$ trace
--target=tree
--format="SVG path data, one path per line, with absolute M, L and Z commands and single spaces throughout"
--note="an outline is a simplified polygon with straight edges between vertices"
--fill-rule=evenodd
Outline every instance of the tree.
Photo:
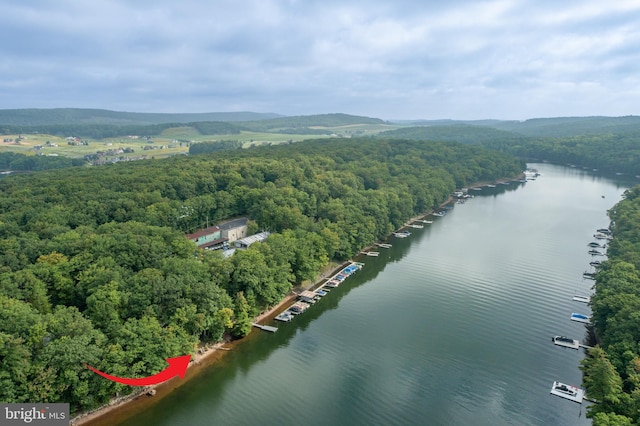
M 588 396 L 599 402 L 590 407 L 589 415 L 592 416 L 599 412 L 614 412 L 620 403 L 622 395 L 622 380 L 605 353 L 600 347 L 595 347 L 589 351 L 589 356 L 582 360 L 580 369 L 583 371 L 583 382 Z
M 249 310 L 249 305 L 242 292 L 238 292 L 236 295 L 235 304 L 235 318 L 234 325 L 232 331 L 233 336 L 237 338 L 243 337 L 249 334 L 251 330 L 252 326 L 252 322 L 248 312 Z

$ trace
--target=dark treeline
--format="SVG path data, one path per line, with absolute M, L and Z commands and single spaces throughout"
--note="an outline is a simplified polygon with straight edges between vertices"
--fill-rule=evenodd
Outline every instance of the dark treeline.
M 640 175 L 640 132 L 632 133 L 573 136 L 558 138 L 524 138 L 519 141 L 494 140 L 483 143 L 484 146 L 524 158 L 537 159 L 564 164 L 571 164 L 593 168 L 603 171 L 636 175 Z
M 98 139 L 110 138 L 130 135 L 151 136 L 161 135 L 163 131 L 173 128 L 182 127 L 191 127 L 203 135 L 224 135 L 238 134 L 243 130 L 259 132 L 294 134 L 330 134 L 330 131 L 311 128 L 316 126 L 323 127 L 335 127 L 356 124 L 380 124 L 385 123 L 379 119 L 341 114 L 322 114 L 320 115 L 286 117 L 237 122 L 209 121 L 181 122 L 146 124 L 139 124 L 127 122 L 84 122 L 80 120 L 72 122 L 60 118 L 64 124 L 59 122 L 33 125 L 23 124 L 0 124 L 0 134 L 47 134 L 64 137 L 69 136 Z
M 189 154 L 192 155 L 205 154 L 231 149 L 239 149 L 243 147 L 243 143 L 239 141 L 205 141 L 207 142 L 192 143 L 189 147 Z
M 422 140 L 453 141 L 471 144 L 477 144 L 522 158 L 540 160 L 563 164 L 572 164 L 614 173 L 622 173 L 640 176 L 640 131 L 637 116 L 623 122 L 631 121 L 628 128 L 621 126 L 589 127 L 590 134 L 548 137 L 539 135 L 534 136 L 515 133 L 519 127 L 515 127 L 510 131 L 501 130 L 485 126 L 463 124 L 411 127 L 399 129 L 382 133 L 381 136 Z M 584 119 L 584 125 L 589 124 L 594 126 L 599 122 L 593 119 Z M 548 121 L 554 123 L 560 119 L 541 120 L 540 126 Z M 619 133 L 606 133 L 609 128 L 619 131 Z M 539 131 L 553 133 L 546 126 Z M 599 128 L 602 133 L 594 134 Z M 572 130 L 578 132 L 580 128 Z M 579 120 L 577 125 L 583 122 Z
M 118 137 L 130 135 L 151 136 L 157 136 L 162 134 L 162 132 L 168 129 L 180 127 L 192 127 L 201 134 L 206 135 L 231 134 L 239 134 L 242 127 L 226 122 L 194 122 L 192 123 L 166 123 L 146 125 L 130 124 L 125 125 L 107 124 L 56 124 L 31 126 L 5 125 L 0 125 L 0 134 L 47 134 L 61 137 L 74 136 L 84 138 L 101 139 Z
M 596 275 L 595 295 L 591 297 L 592 320 L 601 343 L 595 348 L 590 350 L 587 358 L 582 361 L 583 381 L 589 397 L 596 399 L 598 403 L 591 406 L 588 415 L 593 418 L 593 426 L 638 424 L 640 420 L 640 185 L 626 192 L 625 200 L 620 202 L 609 212 L 614 238 L 609 244 L 607 261 L 603 263 Z
M 333 259 L 346 259 L 403 224 L 408 218 L 437 206 L 456 188 L 477 181 L 516 176 L 525 165 L 513 158 L 475 146 L 411 141 L 336 139 L 151 161 L 109 165 L 97 168 L 72 168 L 0 179 L 0 399 L 4 402 L 69 402 L 74 412 L 103 404 L 112 396 L 129 392 L 127 387 L 101 378 L 84 367 L 85 363 L 116 376 L 139 377 L 154 374 L 166 367 L 165 358 L 194 352 L 198 343 L 218 341 L 226 336 L 242 337 L 251 330 L 251 317 L 282 299 L 296 283 L 311 279 Z M 220 252 L 200 251 L 183 235 L 211 223 L 239 216 L 250 217 L 250 232 L 266 229 L 272 232 L 270 238 L 226 259 Z
M 40 171 L 54 169 L 58 169 L 75 166 L 79 166 L 87 163 L 81 159 L 73 159 L 65 157 L 55 156 L 57 157 L 47 156 L 28 156 L 23 154 L 8 152 L 0 152 L 0 170 L 23 171 Z

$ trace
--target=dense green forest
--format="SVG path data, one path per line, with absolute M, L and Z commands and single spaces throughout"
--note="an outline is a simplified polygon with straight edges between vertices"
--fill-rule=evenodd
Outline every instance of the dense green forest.
M 571 164 L 614 173 L 623 173 L 633 175 L 640 175 L 640 127 L 634 117 L 630 117 L 628 127 L 620 126 L 609 126 L 597 127 L 590 121 L 585 121 L 595 126 L 584 130 L 586 134 L 578 135 L 549 137 L 540 135 L 536 136 L 514 133 L 520 128 L 516 127 L 508 131 L 482 126 L 463 124 L 439 125 L 403 128 L 381 133 L 380 137 L 394 137 L 418 140 L 455 141 L 463 143 L 477 144 L 522 158 L 540 160 L 563 164 Z M 605 133 L 609 129 L 615 129 L 621 133 Z M 549 121 L 556 122 L 552 119 L 545 119 L 545 124 Z M 572 132 L 579 132 L 581 128 L 579 127 Z M 596 133 L 597 129 L 603 133 Z M 568 130 L 564 133 L 572 133 Z M 548 133 L 542 130 L 542 134 Z
M 595 294 L 591 299 L 592 319 L 600 344 L 589 352 L 589 356 L 582 362 L 583 382 L 589 397 L 596 399 L 598 403 L 591 406 L 588 415 L 594 418 L 593 426 L 610 425 L 625 425 L 638 424 L 640 420 L 640 185 L 626 192 L 626 197 L 609 212 L 614 237 L 607 248 L 608 260 L 603 263 L 596 275 Z
M 9 152 L 0 152 L 0 170 L 25 171 L 40 171 L 52 169 L 59 169 L 68 167 L 84 165 L 86 162 L 80 159 L 74 159 L 58 156 L 54 157 L 48 156 L 29 156 L 21 154 Z
M 251 318 L 283 298 L 295 284 L 313 278 L 331 259 L 344 260 L 398 228 L 409 218 L 441 204 L 453 189 L 475 182 L 516 176 L 525 165 L 512 157 L 470 145 L 370 139 L 324 139 L 293 144 L 84 168 L 70 168 L 0 179 L 0 399 L 4 402 L 69 402 L 74 412 L 101 405 L 117 393 L 126 394 L 130 388 L 104 379 L 85 368 L 85 363 L 116 376 L 139 377 L 154 374 L 166 367 L 165 358 L 194 352 L 199 343 L 246 335 L 251 330 Z M 250 217 L 250 231 L 271 230 L 270 238 L 226 259 L 219 251 L 201 251 L 183 235 L 216 221 L 241 216 Z

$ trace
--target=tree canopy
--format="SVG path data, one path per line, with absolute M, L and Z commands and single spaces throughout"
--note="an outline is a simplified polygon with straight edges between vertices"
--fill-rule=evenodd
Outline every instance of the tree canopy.
M 345 260 L 402 225 L 408 218 L 436 207 L 456 188 L 474 182 L 518 175 L 525 165 L 511 157 L 476 146 L 403 140 L 326 139 L 281 146 L 222 151 L 212 154 L 91 167 L 65 169 L 3 178 L 0 182 L 0 398 L 4 402 L 40 401 L 70 403 L 73 411 L 92 408 L 129 388 L 103 379 L 83 367 L 85 363 L 113 375 L 137 377 L 155 374 L 166 367 L 165 358 L 192 353 L 200 342 L 218 341 L 226 335 L 241 337 L 250 331 L 252 317 L 281 300 L 297 282 L 312 280 L 331 259 Z M 184 236 L 208 224 L 240 216 L 250 217 L 253 229 L 268 229 L 272 236 L 226 259 L 219 251 L 200 250 Z

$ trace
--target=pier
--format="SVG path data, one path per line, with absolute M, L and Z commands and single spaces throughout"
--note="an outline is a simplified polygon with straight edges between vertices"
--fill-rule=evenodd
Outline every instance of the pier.
M 276 327 L 258 324 L 256 323 L 252 323 L 253 326 L 265 331 L 271 332 L 275 332 L 279 329 Z

